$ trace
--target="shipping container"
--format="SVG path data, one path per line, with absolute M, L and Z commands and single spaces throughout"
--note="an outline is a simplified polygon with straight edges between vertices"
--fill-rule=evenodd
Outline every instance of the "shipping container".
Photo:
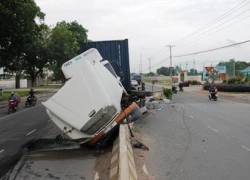
M 108 60 L 117 74 L 121 79 L 121 81 L 125 89 L 130 89 L 131 84 L 130 81 L 130 73 L 129 54 L 128 43 L 128 39 L 124 39 L 126 40 L 121 40 L 101 41 L 97 41 L 86 43 L 84 43 L 80 44 L 81 53 L 82 53 L 92 48 L 96 48 L 99 52 L 103 58 L 103 60 Z

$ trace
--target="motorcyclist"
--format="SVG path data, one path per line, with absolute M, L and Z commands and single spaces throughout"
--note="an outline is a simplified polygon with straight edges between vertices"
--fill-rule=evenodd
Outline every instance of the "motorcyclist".
M 176 91 L 177 87 L 177 85 L 175 81 L 172 85 L 172 91 Z
M 27 97 L 32 99 L 30 100 L 33 100 L 37 97 L 34 96 L 35 92 L 33 89 L 30 89 L 29 93 L 29 97 Z
M 209 89 L 209 92 L 212 97 L 216 94 L 217 94 L 217 87 L 216 89 L 215 84 L 213 81 Z
M 180 92 L 183 88 L 183 83 L 184 82 L 180 81 L 179 86 Z
M 11 100 L 13 100 L 15 104 L 15 108 L 17 108 L 18 104 L 18 99 L 17 95 L 13 92 L 11 92 L 11 94 L 9 98 L 9 102 Z

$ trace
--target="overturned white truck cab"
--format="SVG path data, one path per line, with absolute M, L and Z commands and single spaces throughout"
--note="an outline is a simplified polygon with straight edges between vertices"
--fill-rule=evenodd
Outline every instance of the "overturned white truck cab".
M 68 80 L 65 84 L 59 91 L 43 104 L 46 108 L 47 113 L 53 122 L 66 134 L 72 139 L 76 140 L 80 143 L 87 143 L 94 145 L 107 136 L 107 135 L 118 123 L 128 123 L 137 120 L 141 115 L 140 109 L 135 102 L 125 100 L 128 95 L 112 67 L 108 61 L 104 61 L 99 53 L 96 49 L 89 49 L 89 50 L 68 61 L 62 65 L 62 70 L 65 76 Z

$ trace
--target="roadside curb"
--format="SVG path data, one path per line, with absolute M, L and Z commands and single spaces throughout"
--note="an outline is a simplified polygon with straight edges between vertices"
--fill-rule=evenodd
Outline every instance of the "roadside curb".
M 133 151 L 130 139 L 130 135 L 128 127 L 128 125 L 124 124 L 125 125 L 120 125 L 119 134 L 118 138 L 114 141 L 112 152 L 111 162 L 109 179 L 112 180 L 137 180 L 137 174 L 134 160 Z

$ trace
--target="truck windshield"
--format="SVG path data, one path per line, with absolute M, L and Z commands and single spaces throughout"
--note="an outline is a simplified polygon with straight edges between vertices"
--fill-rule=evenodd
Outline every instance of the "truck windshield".
M 116 79 L 117 77 L 117 76 L 114 70 L 111 65 L 111 64 L 108 63 L 104 65 L 111 73 Z

